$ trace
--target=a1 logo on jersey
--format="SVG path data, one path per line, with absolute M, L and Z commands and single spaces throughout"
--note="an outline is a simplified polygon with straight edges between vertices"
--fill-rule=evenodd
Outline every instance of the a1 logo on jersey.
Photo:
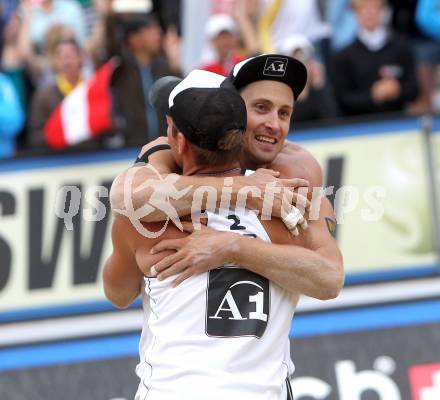
M 223 337 L 254 336 L 259 338 L 263 335 L 266 328 L 269 317 L 270 287 L 267 279 L 250 271 L 235 267 L 225 267 L 209 271 L 207 297 L 206 332 L 207 336 Z
M 412 366 L 409 370 L 409 377 L 411 388 L 412 400 L 440 400 L 440 364 L 428 364 L 426 365 L 422 365 Z

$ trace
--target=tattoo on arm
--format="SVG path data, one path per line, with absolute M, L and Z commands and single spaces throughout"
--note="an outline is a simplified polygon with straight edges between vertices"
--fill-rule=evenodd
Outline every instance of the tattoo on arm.
M 330 234 L 335 238 L 336 238 L 336 232 L 337 224 L 336 220 L 328 217 L 325 217 L 325 221 Z

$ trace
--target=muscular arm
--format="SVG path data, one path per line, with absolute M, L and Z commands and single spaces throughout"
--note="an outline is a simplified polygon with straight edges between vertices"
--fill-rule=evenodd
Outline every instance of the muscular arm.
M 128 243 L 127 239 L 126 224 L 126 220 L 124 217 L 116 216 L 112 228 L 112 234 L 113 252 L 107 260 L 104 267 L 103 275 L 104 291 L 106 296 L 113 304 L 119 308 L 125 308 L 133 302 L 140 293 L 142 274 L 136 262 L 134 252 Z
M 326 218 L 334 219 L 333 209 L 325 197 L 322 202 L 319 219 L 310 223 L 310 227 L 303 238 L 294 238 L 289 236 L 285 228 L 279 220 L 264 222 L 265 227 L 274 243 L 269 243 L 230 232 L 217 232 L 210 229 L 202 230 L 182 239 L 171 241 L 162 241 L 153 247 L 153 253 L 159 253 L 165 250 L 177 250 L 172 255 L 165 257 L 155 265 L 159 279 L 165 279 L 172 275 L 181 273 L 175 281 L 176 285 L 195 274 L 207 271 L 214 265 L 222 265 L 226 263 L 232 263 L 262 275 L 289 291 L 304 294 L 311 297 L 324 300 L 336 297 L 342 288 L 344 276 L 342 256 L 327 226 Z
M 167 248 L 170 243 L 162 242 L 153 249 L 159 251 L 170 248 L 178 251 L 170 257 L 165 258 L 156 266 L 160 276 L 164 277 L 181 272 L 177 284 L 192 275 L 209 269 L 209 265 L 220 265 L 226 262 L 233 262 L 264 276 L 290 291 L 297 292 L 319 299 L 330 299 L 336 297 L 342 288 L 344 276 L 342 257 L 335 240 L 331 235 L 327 227 L 326 218 L 333 220 L 334 216 L 332 208 L 328 200 L 323 197 L 318 220 L 310 222 L 309 228 L 303 242 L 296 241 L 290 244 L 286 239 L 287 232 L 278 220 L 278 226 L 284 237 L 275 234 L 278 244 L 268 243 L 230 233 L 222 237 L 217 232 L 211 231 L 205 234 L 197 232 Z M 294 148 L 295 161 L 286 165 L 279 156 L 275 161 L 285 176 L 297 172 L 300 161 L 309 163 L 316 171 L 308 177 L 314 180 L 315 185 L 322 183 L 322 176 L 320 166 L 313 157 L 305 151 Z M 288 151 L 282 156 L 287 157 Z
M 333 209 L 328 200 L 324 197 L 321 207 L 319 220 L 310 222 L 309 229 L 306 234 L 307 248 L 298 245 L 278 244 L 272 244 L 258 241 L 245 237 L 240 237 L 232 249 L 232 254 L 228 256 L 234 263 L 261 275 L 290 291 L 299 292 L 311 297 L 323 300 L 335 298 L 342 288 L 344 276 L 342 256 L 333 237 L 330 233 L 325 218 L 334 219 Z
M 154 255 L 150 254 L 150 249 L 161 240 L 166 239 L 177 239 L 187 235 L 187 232 L 181 232 L 173 226 L 169 225 L 165 232 L 157 238 L 151 238 L 143 236 L 136 230 L 128 219 L 124 217 L 116 215 L 112 227 L 112 234 L 113 252 L 107 260 L 103 270 L 103 277 L 104 291 L 106 296 L 113 304 L 119 308 L 126 308 L 135 300 L 140 293 L 143 276 L 150 276 L 150 266 L 174 252 L 169 251 Z M 164 223 L 149 223 L 142 226 L 150 232 L 158 232 Z

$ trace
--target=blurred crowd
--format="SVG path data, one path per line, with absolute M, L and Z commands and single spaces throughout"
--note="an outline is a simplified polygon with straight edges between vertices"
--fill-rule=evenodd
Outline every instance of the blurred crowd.
M 45 154 L 67 148 L 81 149 L 116 148 L 141 145 L 158 136 L 166 133 L 164 116 L 152 108 L 148 101 L 148 91 L 155 80 L 166 75 L 182 76 L 189 71 L 182 61 L 184 48 L 199 46 L 191 62 L 193 66 L 227 76 L 235 64 L 248 57 L 262 53 L 280 53 L 299 58 L 306 66 L 309 73 L 308 84 L 295 105 L 292 126 L 318 121 L 324 122 L 349 116 L 384 115 L 397 112 L 412 115 L 439 112 L 440 16 L 440 0 L 224 0 L 200 1 L 199 8 L 209 7 L 206 17 L 197 14 L 197 2 L 170 0 L 0 0 L 0 159 L 23 154 Z M 98 71 L 110 63 L 113 67 L 107 82 Z M 107 111 L 111 124 L 99 123 Z M 56 146 L 47 138 L 57 136 Z

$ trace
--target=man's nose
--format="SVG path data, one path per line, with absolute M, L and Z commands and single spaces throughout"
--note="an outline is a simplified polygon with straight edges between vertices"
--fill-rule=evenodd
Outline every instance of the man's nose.
M 266 126 L 268 128 L 269 128 L 274 131 L 277 132 L 280 130 L 280 122 L 278 114 L 275 110 L 267 115 Z

